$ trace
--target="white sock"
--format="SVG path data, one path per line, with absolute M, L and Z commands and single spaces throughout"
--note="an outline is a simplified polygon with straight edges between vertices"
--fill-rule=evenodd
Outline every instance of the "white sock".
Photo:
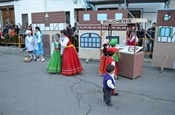
M 43 56 L 39 56 L 41 57 L 41 61 L 42 60 L 45 58 Z
M 32 54 L 29 54 L 31 60 L 32 58 L 33 60 Z
M 33 58 L 36 59 L 35 53 L 34 55 L 33 53 Z

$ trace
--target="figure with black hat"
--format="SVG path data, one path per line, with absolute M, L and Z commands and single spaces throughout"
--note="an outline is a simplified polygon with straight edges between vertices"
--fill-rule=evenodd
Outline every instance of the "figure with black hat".
M 113 75 L 115 79 L 115 75 L 117 71 L 116 68 L 115 61 L 113 57 L 114 55 L 117 51 L 118 50 L 114 47 L 109 47 L 107 50 L 108 57 L 107 57 L 105 65 L 107 69 L 108 64 L 109 65 L 113 65 L 115 68 Z M 116 96 L 119 94 L 115 92 L 115 90 L 112 90 L 112 95 Z M 106 72 L 107 74 L 107 71 Z
M 66 76 L 69 76 L 77 74 L 83 71 L 83 67 L 79 59 L 75 48 L 73 44 L 72 44 L 67 36 L 67 34 L 66 30 L 62 30 L 61 32 L 61 36 L 60 41 L 61 47 L 62 63 L 62 74 Z
M 115 70 L 115 66 L 113 65 L 108 65 L 106 68 L 107 73 L 104 75 L 103 82 L 103 100 L 107 106 L 112 106 L 111 97 L 112 92 L 115 88 L 115 82 L 113 74 L 114 74 Z

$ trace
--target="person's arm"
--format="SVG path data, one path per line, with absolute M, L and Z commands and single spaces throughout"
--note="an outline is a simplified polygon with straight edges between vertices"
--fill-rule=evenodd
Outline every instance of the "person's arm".
M 38 38 L 37 43 L 40 43 L 41 41 L 41 33 L 39 32 L 37 32 Z
M 64 48 L 66 47 L 68 42 L 69 42 L 69 40 L 66 36 L 65 38 L 62 38 L 59 40 L 61 45 L 61 55 L 63 55 Z
M 113 85 L 111 80 L 107 80 L 107 86 L 111 88 L 111 89 L 115 89 L 115 86 Z
M 67 45 L 69 41 L 70 40 L 66 37 L 62 40 L 60 40 L 60 42 L 61 46 L 65 48 Z
M 51 57 L 54 51 L 54 43 L 53 41 L 51 48 Z
M 115 66 L 115 61 L 112 61 L 111 65 Z
M 136 39 L 136 43 L 138 43 L 139 40 L 137 36 L 134 38 Z
M 121 59 L 121 55 L 119 51 L 117 52 L 118 56 L 119 61 Z
M 27 36 L 25 39 L 25 47 L 28 48 L 27 41 Z

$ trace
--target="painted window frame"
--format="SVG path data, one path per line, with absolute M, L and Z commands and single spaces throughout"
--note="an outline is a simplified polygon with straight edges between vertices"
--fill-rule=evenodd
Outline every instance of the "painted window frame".
M 173 33 L 173 28 L 171 27 L 165 26 L 163 26 L 159 28 L 158 36 L 159 38 L 158 37 L 157 42 L 162 43 L 172 43 L 173 38 L 171 38 Z M 167 35 L 165 35 L 166 31 L 165 33 L 166 29 L 169 29 L 168 32 L 169 30 L 169 34 Z M 166 40 L 164 41 L 163 42 L 162 37 L 166 37 Z M 162 36 L 162 32 L 164 28 L 164 33 Z M 159 39 L 160 37 L 160 41 Z M 168 40 L 169 39 L 171 40 Z M 169 41 L 171 42 L 168 42 Z
M 101 37 L 96 33 L 85 33 L 81 35 L 80 38 L 80 48 L 101 48 Z M 95 34 L 97 36 L 99 37 L 92 37 L 92 34 Z M 83 37 L 84 35 L 88 35 L 88 37 Z

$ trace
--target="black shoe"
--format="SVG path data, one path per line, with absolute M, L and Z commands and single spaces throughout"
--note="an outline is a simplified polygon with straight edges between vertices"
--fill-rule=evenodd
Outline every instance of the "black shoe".
M 118 96 L 119 94 L 120 93 L 116 93 L 112 94 L 112 96 Z
M 37 61 L 35 58 L 34 61 Z
M 114 104 L 110 103 L 106 103 L 107 106 L 112 106 Z

